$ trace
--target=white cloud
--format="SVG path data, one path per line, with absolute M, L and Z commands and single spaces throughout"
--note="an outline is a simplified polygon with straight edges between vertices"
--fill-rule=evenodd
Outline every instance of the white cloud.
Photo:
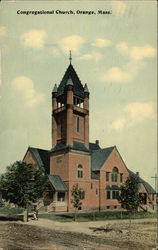
M 116 49 L 122 54 L 126 55 L 129 60 L 126 64 L 122 66 L 122 68 L 116 66 L 108 69 L 106 72 L 101 75 L 100 80 L 103 81 L 110 83 L 112 82 L 115 83 L 126 83 L 132 81 L 136 75 L 137 75 L 139 70 L 145 68 L 146 64 L 145 58 L 153 58 L 156 54 L 156 49 L 150 45 L 146 45 L 138 47 L 137 46 L 131 47 L 129 47 L 127 43 L 123 41 L 116 45 Z
M 113 130 L 118 131 L 122 131 L 125 125 L 126 121 L 127 120 L 123 117 L 120 117 L 122 118 L 117 118 L 119 119 L 115 120 L 112 122 L 108 124 L 108 129 L 109 131 Z
M 80 51 L 80 49 L 82 46 L 84 42 L 84 38 L 78 35 L 70 35 L 72 36 L 65 37 L 61 39 L 58 43 L 59 46 L 62 51 L 67 54 L 71 50 L 73 53 L 78 55 Z
M 114 1 L 110 4 L 112 4 L 112 10 L 113 14 L 114 14 L 119 17 L 124 15 L 127 8 L 127 6 L 125 2 L 121 1 Z
M 109 83 L 113 82 L 114 83 L 125 83 L 131 80 L 131 76 L 130 73 L 124 70 L 119 67 L 114 67 L 110 68 L 105 74 L 103 74 L 100 78 L 101 81 L 105 81 Z
M 44 101 L 44 94 L 42 93 L 37 93 L 34 88 L 34 85 L 32 80 L 24 76 L 21 76 L 17 77 L 13 80 L 12 85 L 15 90 L 19 92 L 19 93 L 24 99 L 27 106 L 32 107 Z
M 78 58 L 81 60 L 92 61 L 90 60 L 95 61 L 97 62 L 103 58 L 103 55 L 100 53 L 93 51 L 90 53 L 84 54 Z
M 148 44 L 146 44 L 146 45 L 138 47 L 135 47 L 137 46 L 131 48 L 130 53 L 130 55 L 129 53 L 131 59 L 134 60 L 143 60 L 145 58 L 151 58 L 155 56 L 156 54 L 156 49 L 150 45 Z
M 116 47 L 116 48 L 119 52 L 124 53 L 128 52 L 128 46 L 126 42 L 121 42 L 117 44 Z
M 98 40 L 97 38 L 93 44 L 92 42 L 92 45 L 100 48 L 103 48 L 111 45 L 111 41 L 110 40 L 98 38 Z
M 47 33 L 43 30 L 32 30 L 34 29 L 30 30 L 21 35 L 20 39 L 22 44 L 24 47 L 28 47 L 36 50 L 41 50 L 44 46 L 45 41 L 47 37 Z
M 149 119 L 150 117 L 150 119 L 154 117 L 154 110 L 153 103 L 151 102 L 132 102 L 134 103 L 130 103 L 125 107 L 125 111 L 128 115 L 132 122 L 138 122 L 148 118 Z
M 147 119 L 152 119 L 156 116 L 156 112 L 154 110 L 154 106 L 153 102 L 134 102 L 127 104 L 124 109 L 124 113 L 122 117 L 118 118 L 115 120 L 109 123 L 108 123 L 107 127 L 109 132 L 110 132 L 113 130 L 120 132 L 126 127 L 129 128 L 127 127 L 133 126 L 139 123 L 140 122 L 142 122 Z
M 7 31 L 5 26 L 0 26 L 0 37 L 3 37 L 7 35 Z
M 125 54 L 129 57 L 130 60 L 135 61 L 141 61 L 146 58 L 151 58 L 155 56 L 156 56 L 156 49 L 149 44 L 147 44 L 143 46 L 137 46 L 129 47 L 127 43 L 123 41 L 121 42 L 116 45 L 116 48 L 120 53 Z

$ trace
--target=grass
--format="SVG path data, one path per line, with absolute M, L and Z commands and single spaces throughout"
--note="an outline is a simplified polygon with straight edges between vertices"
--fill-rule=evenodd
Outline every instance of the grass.
M 77 221 L 79 222 L 90 221 L 97 220 L 95 221 L 108 220 L 127 219 L 129 219 L 130 218 L 130 214 L 127 212 L 122 212 L 122 216 L 121 217 L 121 212 L 117 211 L 107 211 L 105 212 L 95 212 L 81 213 L 77 213 Z M 61 214 L 53 213 L 50 213 L 46 214 L 39 214 L 39 218 L 47 219 L 55 221 L 65 222 L 69 222 L 74 221 L 74 213 L 67 213 Z M 136 213 L 131 215 L 131 220 L 132 219 L 137 219 L 152 218 L 156 218 L 156 214 L 152 213 L 142 212 L 138 212 Z
M 14 208 L 0 207 L 0 216 L 1 214 L 8 215 L 12 215 L 21 214 L 25 211 L 24 210 L 23 208 Z M 33 211 L 30 209 L 28 209 L 29 214 L 31 212 Z
M 0 207 L 0 214 L 11 215 L 19 214 L 23 213 L 23 209 L 21 208 L 12 208 Z
M 77 221 L 79 222 L 90 221 L 97 220 L 95 221 L 108 220 L 128 219 L 129 219 L 130 215 L 127 211 L 123 211 L 121 216 L 121 212 L 119 211 L 102 211 L 100 212 L 89 212 L 85 213 L 81 212 L 77 213 Z M 41 218 L 55 221 L 66 222 L 70 222 L 74 221 L 74 213 L 46 213 L 44 214 L 39 214 L 39 218 Z M 1 214 L 8 215 L 14 215 L 23 213 L 23 209 L 21 208 L 10 208 L 0 207 L 0 216 Z M 131 219 L 137 219 L 152 218 L 156 218 L 156 213 L 138 212 L 136 213 L 131 215 Z
M 39 214 L 39 216 L 37 217 L 41 218 L 55 221 L 66 222 L 70 222 L 74 220 L 73 217 L 74 219 L 74 214 L 60 214 L 52 213 L 46 214 L 46 213 L 44 214 Z

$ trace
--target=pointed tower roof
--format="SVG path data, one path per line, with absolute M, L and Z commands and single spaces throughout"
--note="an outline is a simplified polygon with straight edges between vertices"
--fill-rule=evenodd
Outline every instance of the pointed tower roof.
M 73 83 L 73 87 L 74 95 L 75 95 L 79 97 L 84 98 L 84 89 L 82 84 L 75 70 L 72 65 L 73 64 L 70 64 L 67 69 L 59 85 L 57 93 L 57 97 L 58 97 L 64 94 L 66 89 L 66 88 L 67 83 L 69 79 L 70 77 L 72 82 L 71 86 Z
M 86 93 L 90 93 L 89 92 L 87 84 L 85 84 L 84 88 L 84 92 Z
M 52 92 L 53 93 L 57 93 L 57 85 L 55 84 L 53 89 Z
M 69 78 L 66 85 L 69 86 L 73 86 L 73 83 L 71 77 L 69 77 Z

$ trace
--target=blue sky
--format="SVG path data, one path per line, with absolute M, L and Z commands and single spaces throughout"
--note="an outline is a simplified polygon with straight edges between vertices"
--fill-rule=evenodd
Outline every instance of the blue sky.
M 131 170 L 140 172 L 141 176 L 151 183 L 155 184 L 151 178 L 155 173 L 157 166 L 156 156 L 157 152 L 156 143 L 157 133 L 156 129 L 157 73 L 156 43 L 157 35 L 157 10 L 156 1 L 52 1 L 2 1 L 0 15 L 1 60 L 0 109 L 1 118 L 0 128 L 1 173 L 7 165 L 23 157 L 29 145 L 47 149 L 51 149 L 51 92 L 55 83 L 59 84 L 69 63 L 69 50 L 72 50 L 72 63 L 82 83 L 87 83 L 90 91 L 90 139 L 93 143 L 98 138 L 102 147 L 116 145 L 126 164 Z M 17 14 L 18 11 L 58 10 L 76 11 L 78 10 L 95 11 L 96 15 L 56 15 L 33 15 Z M 110 10 L 112 15 L 97 15 L 97 10 Z

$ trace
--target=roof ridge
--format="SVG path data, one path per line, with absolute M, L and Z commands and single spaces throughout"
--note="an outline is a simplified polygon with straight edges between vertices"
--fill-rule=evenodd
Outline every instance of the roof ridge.
M 136 176 L 142 184 L 143 184 L 145 188 L 148 193 L 155 193 L 156 192 L 152 185 L 141 177 L 139 176 L 134 172 L 128 168 L 127 169 L 129 173 L 130 174 L 128 175 L 133 174 L 135 179 Z
M 75 69 L 72 64 L 69 64 L 73 67 L 72 68 L 76 74 L 79 80 L 80 84 L 81 82 L 82 87 L 83 85 Z
M 111 149 L 115 147 L 115 145 L 110 147 L 105 148 L 101 148 L 93 152 L 96 152 L 106 150 L 111 148 Z
M 69 65 L 64 72 L 63 76 L 58 86 L 59 87 L 61 82 L 62 82 L 67 71 L 70 66 L 71 65 Z
M 113 146 L 107 147 L 102 149 L 102 150 L 106 149 L 115 148 L 117 146 L 115 145 Z
M 97 150 L 93 152 L 92 151 L 91 163 L 91 167 L 92 171 L 99 170 L 100 172 L 100 170 L 104 164 L 111 154 L 113 150 L 115 147 L 116 146 L 111 146 L 113 147 L 110 147 L 102 149 Z
M 30 149 L 34 149 L 46 151 L 50 152 L 50 150 L 40 148 L 34 147 L 29 146 Z

